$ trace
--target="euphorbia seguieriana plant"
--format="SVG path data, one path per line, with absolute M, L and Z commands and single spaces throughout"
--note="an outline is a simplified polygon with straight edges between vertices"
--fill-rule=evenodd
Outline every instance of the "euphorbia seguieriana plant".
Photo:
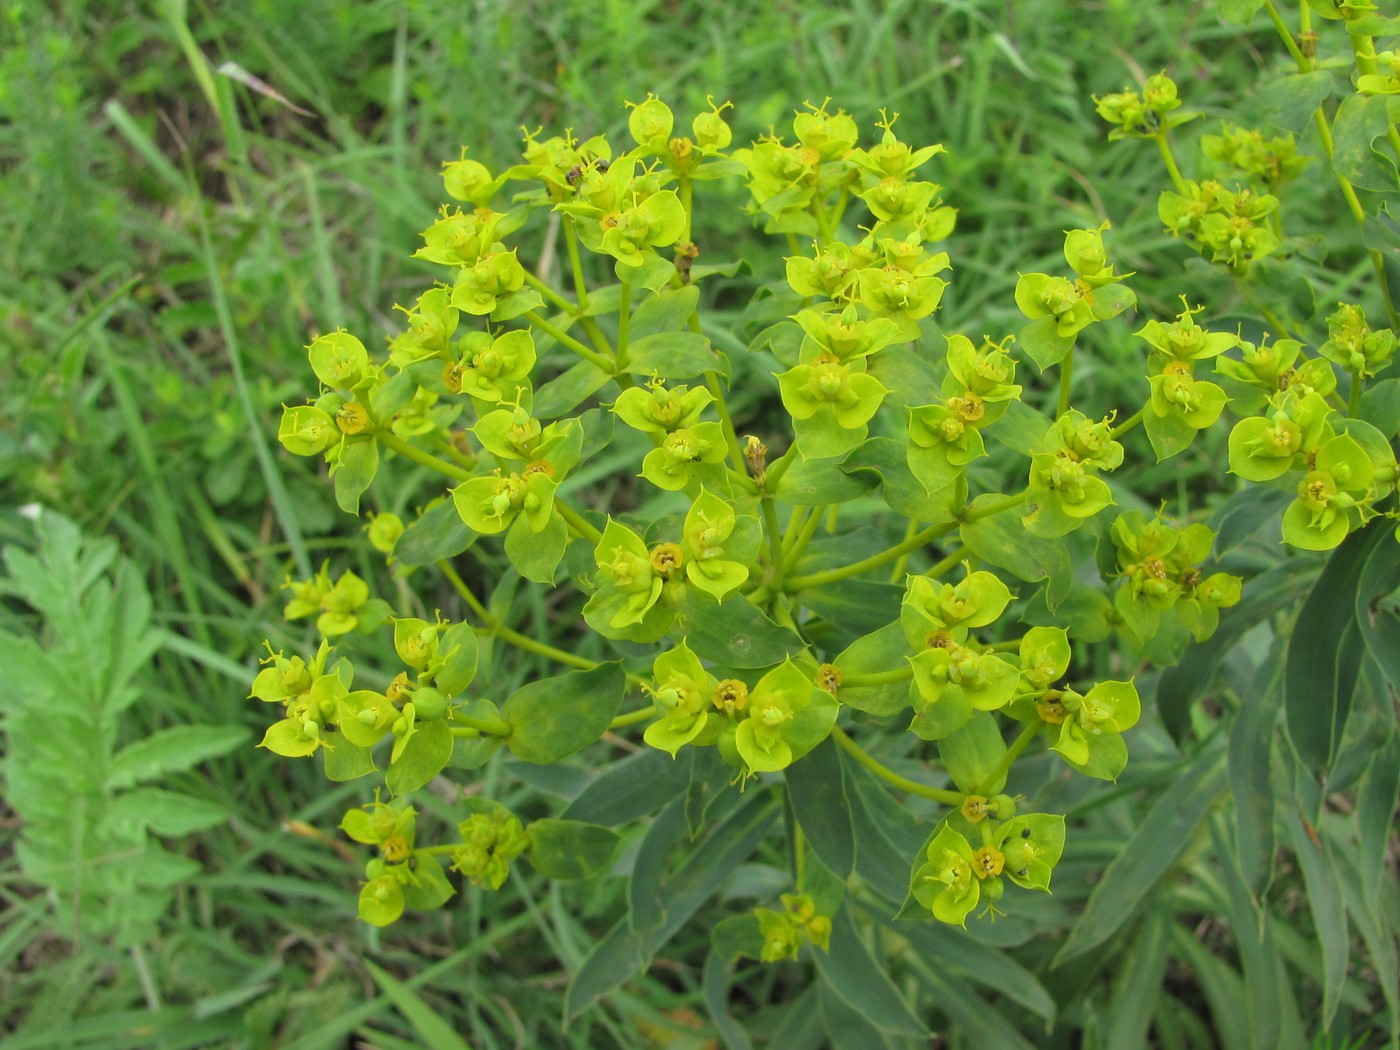
M 317 337 L 308 349 L 320 394 L 285 411 L 279 438 L 292 454 L 325 457 L 340 506 L 350 514 L 385 467 L 437 477 L 440 490 L 408 525 L 391 512 L 372 517 L 369 541 L 405 574 L 443 572 L 469 613 L 461 622 L 394 612 L 351 572 L 291 583 L 287 618 L 313 617 L 322 641 L 308 654 L 271 653 L 252 695 L 281 709 L 262 745 L 291 759 L 319 755 L 331 780 L 374 779 L 374 800 L 345 814 L 341 829 L 374 852 L 365 868 L 359 915 L 377 926 L 448 902 L 455 890 L 445 865 L 474 886 L 498 889 L 520 856 L 551 878 L 592 878 L 613 862 L 617 832 L 572 816 L 527 820 L 478 793 L 462 797 L 456 830 L 415 810 L 411 795 L 439 777 L 463 783 L 502 747 L 524 763 L 559 763 L 614 731 L 674 759 L 692 829 L 718 796 L 788 786 L 793 884 L 778 902 L 720 923 L 714 943 L 729 958 L 789 959 L 808 941 L 826 950 L 852 868 L 792 774 L 871 775 L 944 808 L 909 865 L 903 915 L 962 925 L 1016 910 L 1018 893 L 1048 892 L 1066 841 L 1065 819 L 1006 789 L 1018 761 L 1046 752 L 1070 774 L 1112 782 L 1126 768 L 1142 667 L 1171 664 L 1241 598 L 1241 579 L 1217 568 L 1208 525 L 1141 509 L 1121 438 L 1141 426 L 1159 461 L 1178 455 L 1212 427 L 1228 428 L 1229 470 L 1245 482 L 1284 490 L 1283 542 L 1326 551 L 1392 508 L 1397 465 L 1388 435 L 1361 417 L 1360 394 L 1397 348 L 1390 322 L 1341 303 L 1320 346 L 1307 347 L 1281 317 L 1257 344 L 1184 298 L 1176 316 L 1144 317 L 1104 224 L 1065 233 L 1062 268 L 1018 276 L 1013 296 L 1025 323 L 1014 332 L 942 331 L 934 320 L 957 265 L 939 246 L 956 224 L 933 179 L 941 146 L 907 143 L 883 113 L 869 142 L 847 113 L 809 105 L 792 119 L 792 134 L 733 149 L 723 105 L 680 127 L 665 103 L 651 96 L 630 110 L 628 143 L 526 134 L 521 162 L 496 172 L 465 156 L 444 166 L 445 206 L 416 255 L 442 268 L 382 353 L 344 330 Z M 1284 247 L 1278 192 L 1302 167 L 1292 142 L 1228 126 L 1204 146 L 1235 178 L 1186 181 L 1171 155 L 1169 131 L 1190 119 L 1167 75 L 1151 76 L 1142 90 L 1096 100 L 1115 137 L 1156 140 L 1173 183 L 1158 205 L 1164 227 L 1241 284 Z M 785 275 L 765 277 L 748 308 L 752 340 L 707 319 L 704 287 L 739 270 L 692 240 L 693 217 L 716 180 L 742 180 L 752 221 L 789 244 Z M 524 580 L 582 594 L 575 631 L 599 634 L 612 658 L 596 661 L 511 629 L 458 556 L 494 544 Z M 1111 318 L 1132 326 L 1141 381 L 1132 403 L 1075 407 L 1072 367 Z M 501 695 L 478 639 L 517 646 L 568 669 Z M 389 630 L 401 666 L 361 676 L 345 640 Z M 529 261 L 514 237 L 536 211 L 548 214 L 562 251 Z M 1124 653 L 1113 675 L 1093 678 L 1086 652 L 1107 643 Z M 633 817 L 674 801 L 646 798 Z

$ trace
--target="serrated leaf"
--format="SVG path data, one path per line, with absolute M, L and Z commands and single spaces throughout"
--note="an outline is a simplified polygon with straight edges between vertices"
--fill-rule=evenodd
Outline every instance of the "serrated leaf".
M 118 827 L 131 828 L 138 836 L 148 830 L 162 836 L 182 836 L 220 824 L 228 819 L 229 809 L 222 804 L 198 798 L 182 793 L 150 787 L 141 787 L 117 795 L 107 813 L 106 819 Z
M 236 726 L 205 726 L 191 725 L 171 727 L 157 732 L 128 746 L 117 753 L 109 767 L 106 783 L 109 788 L 125 788 L 175 772 L 182 772 L 210 759 L 227 753 L 245 744 L 249 737 L 247 730 Z

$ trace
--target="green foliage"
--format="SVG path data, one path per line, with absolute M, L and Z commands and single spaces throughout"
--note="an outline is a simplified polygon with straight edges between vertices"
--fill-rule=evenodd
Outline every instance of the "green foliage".
M 73 949 L 12 857 L 5 872 L 0 951 L 11 979 L 2 1023 L 16 1046 L 236 1045 L 857 1046 L 951 1045 L 1380 1046 L 1394 1041 L 1393 726 L 1394 575 L 1387 500 L 1345 506 L 1354 454 L 1310 479 L 1322 446 L 1344 434 L 1384 470 L 1398 422 L 1383 274 L 1395 250 L 1388 19 L 1355 5 L 1277 10 L 1299 33 L 1289 73 L 1258 1 L 1218 3 L 1232 27 L 1189 5 L 1104 4 L 1083 20 L 1027 4 L 393 4 L 104 5 L 65 0 L 7 7 L 0 50 L 1 195 L 15 224 L 0 285 L 0 532 L 26 546 L 31 532 L 8 508 L 37 499 L 116 539 L 147 583 L 163 646 L 120 719 L 124 792 L 173 754 L 200 754 L 205 723 L 252 724 L 311 760 L 246 748 L 164 784 L 230 813 L 189 845 L 204 866 L 129 954 L 90 936 Z M 1019 809 L 1066 815 L 1053 892 L 982 878 L 967 927 L 894 918 L 934 835 L 952 827 L 976 853 Z M 793 696 L 837 727 L 802 758 L 735 791 L 716 685 L 757 687 L 788 660 L 811 681 L 764 688 L 776 718 Z M 1138 704 L 1116 786 L 1069 771 L 1055 701 L 1130 680 Z M 908 577 L 953 585 L 985 571 L 1011 595 L 995 618 L 934 649 L 901 626 Z M 606 617 L 583 615 L 589 592 L 610 588 L 586 536 L 613 521 L 646 561 L 642 622 L 603 628 L 632 595 L 610 590 Z M 319 618 L 344 625 L 308 691 L 240 705 L 261 635 L 287 663 L 315 664 Z M 373 796 L 414 815 L 413 868 L 332 828 Z M 656 203 L 625 201 L 626 227 L 604 226 L 607 181 L 577 189 L 605 141 L 619 182 L 666 164 Z M 1119 278 L 1060 302 L 1074 337 L 1019 308 L 1016 285 L 1102 275 Z M 878 261 L 909 276 L 855 277 L 856 302 L 834 309 L 851 256 L 815 250 L 814 238 L 856 249 L 876 220 L 890 233 Z M 313 403 L 302 345 L 353 348 L 348 327 L 379 374 L 335 377 Z M 531 463 L 563 464 L 515 410 L 541 428 L 578 418 L 578 454 L 546 485 Z M 1337 560 L 1278 544 L 1281 515 L 1297 501 L 1314 547 L 1344 526 Z M 931 744 L 906 731 L 916 709 L 964 708 L 967 720 Z M 1175 322 L 1233 342 L 1211 357 L 1154 343 Z M 307 617 L 278 625 L 283 580 L 314 582 L 327 563 Z M 357 880 L 403 913 L 384 930 L 354 920 Z M 1121 97 L 1107 149 L 1091 96 L 1171 65 Z M 564 691 L 621 678 L 575 733 Z M 786 122 L 792 100 L 829 94 L 847 107 L 804 105 L 785 143 L 734 149 Z M 559 762 L 524 762 L 506 746 L 504 704 L 533 681 L 510 734 Z M 517 125 L 581 130 L 573 156 L 539 132 L 516 164 Z M 496 525 L 471 529 L 451 497 L 472 479 Z M 601 249 L 581 248 L 582 304 L 557 199 Z M 910 661 L 964 670 L 924 700 Z M 845 152 L 861 176 L 838 218 L 835 175 Z M 1122 463 L 1089 449 L 1078 423 L 1107 429 Z M 678 204 L 691 220 L 675 253 L 658 244 Z M 16 601 L 3 629 L 25 637 L 35 621 Z M 1052 507 L 1023 522 L 1028 481 Z M 903 111 L 898 125 L 866 126 L 881 103 Z M 806 368 L 794 398 L 772 377 Z M 301 675 L 271 659 L 263 684 Z M 1093 947 L 1050 966 L 1068 942 Z
M 219 802 L 157 785 L 171 773 L 180 773 L 243 744 L 248 734 L 239 727 L 210 725 L 176 725 L 134 740 L 122 733 L 124 712 L 141 698 L 149 664 L 162 642 L 151 622 L 151 600 L 132 563 L 120 558 L 112 540 L 87 540 L 72 521 L 45 511 L 36 520 L 37 552 L 11 544 L 2 551 L 7 575 L 0 577 L 0 593 L 23 602 L 38 616 L 33 633 L 0 632 L 0 657 L 11 678 L 3 717 L 5 798 L 26 825 L 15 852 L 25 878 L 48 889 L 58 926 L 76 937 L 110 938 L 131 947 L 150 939 L 171 902 L 173 888 L 200 871 L 199 861 L 166 847 L 165 840 L 181 838 L 226 821 L 229 811 Z
M 520 164 L 446 166 L 445 189 L 476 210 L 448 212 L 424 234 L 426 258 L 448 267 L 447 282 L 425 293 L 386 359 L 339 331 L 308 349 L 323 389 L 314 403 L 285 409 L 283 446 L 298 456 L 324 455 L 344 507 L 392 464 L 372 456 L 342 498 L 349 450 L 383 448 L 454 483 L 452 502 L 471 535 L 504 538 L 504 559 L 518 577 L 579 591 L 578 617 L 609 656 L 597 660 L 511 630 L 516 646 L 576 669 L 508 691 L 434 688 L 394 638 L 417 683 L 401 672 L 388 693 L 350 701 L 350 661 L 283 698 L 301 755 L 346 733 L 371 750 L 392 733 L 385 784 L 399 797 L 501 745 L 530 764 L 556 765 L 613 731 L 646 721 L 643 742 L 690 767 L 684 808 L 658 816 L 633 867 L 629 917 L 585 960 L 570 989 L 570 1014 L 614 988 L 677 932 L 694 908 L 661 908 L 664 854 L 719 806 L 752 815 L 669 876 L 701 899 L 747 840 L 760 841 L 771 786 L 792 814 L 781 910 L 759 906 L 716 925 L 712 950 L 725 961 L 796 959 L 810 942 L 818 972 L 856 1025 L 913 1037 L 923 1023 L 886 1027 L 883 998 L 904 1009 L 877 959 L 868 989 L 840 988 L 859 910 L 882 906 L 835 873 L 859 870 L 861 812 L 845 824 L 815 817 L 804 761 L 821 761 L 828 790 L 859 768 L 901 791 L 915 812 L 945 806 L 917 851 L 887 838 L 891 859 L 909 873 L 900 920 L 936 920 L 996 941 L 993 920 L 1050 928 L 1018 890 L 1048 891 L 1056 867 L 1076 849 L 1064 815 L 1037 811 L 1057 791 L 1026 772 L 1052 753 L 1085 778 L 1115 783 L 1130 769 L 1129 735 L 1144 716 L 1138 679 L 1210 642 L 1250 589 L 1222 564 L 1216 533 L 1184 497 L 1177 516 L 1145 515 L 1126 468 L 1140 423 L 1158 462 L 1178 457 L 1216 429 L 1234 393 L 1240 417 L 1227 438 L 1231 468 L 1245 480 L 1297 489 L 1276 526 L 1294 549 L 1342 551 L 1332 565 L 1365 565 L 1375 540 L 1355 548 L 1367 523 L 1395 516 L 1396 457 L 1387 435 L 1358 417 L 1362 384 L 1388 368 L 1396 338 L 1344 304 L 1314 358 L 1274 314 L 1285 243 L 1278 191 L 1303 168 L 1292 142 L 1236 128 L 1202 140 L 1203 153 L 1245 182 L 1184 181 L 1172 155 L 1171 133 L 1191 120 L 1170 77 L 1158 73 L 1143 88 L 1097 100 L 1114 138 L 1155 140 L 1174 184 L 1157 202 L 1167 232 L 1192 244 L 1284 337 L 1272 345 L 1201 327 L 1188 297 L 1174 321 L 1146 320 L 1135 411 L 1074 408 L 1073 366 L 1140 297 L 1110 258 L 1106 223 L 1065 232 L 1062 254 L 1073 276 L 1021 272 L 1011 296 L 1026 322 L 1015 335 L 975 342 L 930 324 L 947 288 L 954 215 L 921 171 L 943 148 L 904 143 L 882 111 L 879 143 L 862 148 L 856 120 L 823 104 L 795 114 L 790 144 L 774 133 L 735 151 L 719 108 L 706 117 L 706 142 L 675 135 L 672 110 L 652 94 L 630 112 L 631 148 L 527 132 Z M 609 864 L 617 836 L 606 827 L 552 817 L 531 824 L 494 799 L 478 798 L 454 843 L 382 851 L 366 868 L 359 914 L 379 927 L 437 899 L 435 852 L 449 853 L 471 884 L 498 890 L 521 853 L 552 878 L 589 877 Z M 1115 856 L 1056 959 L 1063 963 L 1114 937 L 1199 831 L 1225 779 L 1219 750 L 1203 742 L 1185 754 L 1192 789 L 1150 808 L 1151 837 Z M 742 178 L 756 225 L 789 241 L 784 280 L 759 285 L 739 333 L 708 319 L 693 234 L 711 183 Z M 1342 612 L 1335 659 L 1289 671 L 1289 724 L 1302 772 L 1335 778 L 1366 646 L 1348 600 L 1314 599 Z M 1335 901 L 1313 908 L 1325 970 L 1323 1016 L 1335 1016 L 1347 948 L 1344 908 Z M 761 374 L 741 352 L 771 355 L 781 417 L 746 435 L 734 406 Z M 566 253 L 527 265 L 509 237 L 538 208 L 559 224 Z M 566 353 L 603 377 L 566 406 L 539 396 Z M 354 624 L 368 596 L 320 584 L 309 597 L 335 631 Z M 1058 399 L 1037 408 L 1015 382 L 1015 351 L 1059 375 Z M 441 567 L 486 636 L 506 632 L 499 617 L 446 562 Z M 638 478 L 600 505 L 569 480 L 622 470 Z M 900 740 L 900 727 L 928 744 L 904 775 L 876 756 Z M 1151 927 L 1154 949 L 1130 979 L 1160 983 L 1170 918 Z M 1309 895 L 1322 902 L 1334 860 L 1302 859 Z M 883 610 L 850 616 L 839 596 L 856 586 Z M 1224 964 L 1195 946 L 1183 952 L 1209 984 Z M 1331 362 L 1350 372 L 1352 404 L 1339 405 Z M 588 279 L 584 253 L 605 257 L 603 285 Z M 1150 1020 L 1124 1013 L 1114 1030 L 1145 1032 Z M 1016 454 L 989 465 L 989 438 Z M 1113 638 L 1116 658 L 1082 652 Z M 635 689 L 652 702 L 618 714 Z M 406 638 L 442 629 L 412 620 Z M 615 416 L 652 447 L 610 426 Z M 874 489 L 842 483 L 867 473 Z

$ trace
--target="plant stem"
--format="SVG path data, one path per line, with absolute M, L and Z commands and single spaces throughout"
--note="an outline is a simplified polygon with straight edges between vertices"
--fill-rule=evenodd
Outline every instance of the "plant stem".
M 586 282 L 584 278 L 576 231 L 575 222 L 572 216 L 565 215 L 563 223 L 567 248 L 569 256 L 578 307 L 580 313 L 587 309 L 588 297 Z
M 629 282 L 622 280 L 619 310 L 618 329 L 618 337 L 616 347 L 616 368 L 619 372 L 624 371 L 626 366 L 630 327 L 631 301 L 631 286 Z
M 609 723 L 608 730 L 614 730 L 643 722 L 656 716 L 656 710 L 654 706 L 648 706 L 633 711 L 618 715 Z
M 447 560 L 436 563 L 462 599 L 482 622 L 485 632 L 499 638 L 521 649 L 558 662 L 585 670 L 592 670 L 599 666 L 596 662 L 536 640 L 505 626 L 485 608 L 470 590 L 452 565 Z
M 906 665 L 889 671 L 861 673 L 842 676 L 841 687 L 865 687 L 892 683 L 907 680 L 913 677 L 913 664 Z
M 931 579 L 937 579 L 968 555 L 967 547 L 958 547 L 921 574 Z
M 1030 494 L 1029 487 L 1018 494 L 1007 496 L 966 512 L 961 520 L 963 524 L 971 524 L 1018 506 L 1026 501 Z
M 511 723 L 498 719 L 486 719 L 470 716 L 454 711 L 450 717 L 455 729 L 459 728 L 474 731 L 480 734 L 505 738 L 511 735 L 514 728 Z
M 789 569 L 793 568 L 820 525 L 825 513 L 825 505 L 811 508 L 810 512 L 802 524 L 791 545 L 787 547 L 784 557 L 785 561 L 785 568 Z
M 1146 409 L 1144 406 L 1118 426 L 1112 429 L 1110 433 L 1111 438 L 1116 439 L 1121 435 L 1131 430 L 1142 423 Z
M 602 354 L 571 336 L 533 311 L 527 311 L 523 316 L 531 325 L 607 373 L 612 374 L 616 369 L 614 362 Z
M 1348 417 L 1355 418 L 1359 417 L 1359 408 L 1363 385 L 1360 371 L 1351 371 L 1352 380 L 1346 413 Z
M 1187 190 L 1185 182 L 1175 160 L 1168 138 L 1167 132 L 1164 130 L 1157 133 L 1154 137 L 1160 154 L 1167 169 L 1170 178 L 1177 193 L 1183 196 L 1187 196 Z
M 787 580 L 787 588 L 790 592 L 824 585 L 858 575 L 896 560 L 907 553 L 922 547 L 956 528 L 957 522 L 929 526 L 903 542 L 855 563 L 794 578 Z
M 775 592 L 782 592 L 785 562 L 782 546 L 782 540 L 774 501 L 771 495 L 764 493 L 760 501 L 764 531 L 766 535 L 769 555 L 770 573 L 766 584 Z
M 470 481 L 474 477 L 470 472 L 419 448 L 400 438 L 387 429 L 380 429 L 375 432 L 375 437 L 381 444 L 407 459 L 457 481 Z
M 1315 64 L 1303 54 L 1287 25 L 1283 20 L 1272 0 L 1263 0 L 1266 12 L 1300 72 L 1310 72 Z M 1400 316 L 1397 312 L 1385 269 L 1383 255 L 1378 251 L 1370 251 L 1369 255 L 1386 308 L 1391 328 L 1400 327 Z M 1339 188 L 1354 219 L 1360 227 L 1365 221 L 1365 211 L 1350 181 L 1334 171 Z M 1330 168 L 1334 157 L 1334 145 L 1327 117 L 1320 106 L 1314 111 L 1313 120 Z M 1311 16 L 1305 2 L 1302 6 L 1305 33 L 1308 29 L 1307 20 Z M 1394 135 L 1395 130 L 1392 124 L 1389 132 Z
M 602 540 L 602 533 L 578 513 L 562 501 L 556 496 L 554 503 L 555 507 L 568 525 L 574 529 L 576 533 L 592 542 L 595 546 Z
M 979 786 L 977 793 L 985 796 L 995 790 L 995 785 L 1007 772 L 1019 756 L 1044 727 L 1044 723 L 1037 719 L 1026 726 L 1007 750 L 1002 758 Z
M 909 779 L 893 771 L 868 754 L 839 727 L 833 727 L 832 736 L 835 742 L 854 758 L 856 762 L 880 779 L 908 793 L 933 800 L 942 804 L 955 807 L 962 804 L 966 796 L 960 792 L 930 787 Z
M 566 298 L 528 269 L 523 269 L 525 282 L 540 292 L 543 297 L 553 303 L 561 310 L 575 317 L 579 316 L 579 307 L 573 302 Z
M 1062 416 L 1068 412 L 1069 407 L 1075 349 L 1072 345 L 1061 363 L 1060 370 L 1057 415 Z

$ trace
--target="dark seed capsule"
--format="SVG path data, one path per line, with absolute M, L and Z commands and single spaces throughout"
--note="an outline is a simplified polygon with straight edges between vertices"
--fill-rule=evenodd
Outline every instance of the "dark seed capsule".
M 1029 839 L 1031 836 L 1031 831 L 1028 827 L 1022 829 L 1021 834 L 1021 839 Z

